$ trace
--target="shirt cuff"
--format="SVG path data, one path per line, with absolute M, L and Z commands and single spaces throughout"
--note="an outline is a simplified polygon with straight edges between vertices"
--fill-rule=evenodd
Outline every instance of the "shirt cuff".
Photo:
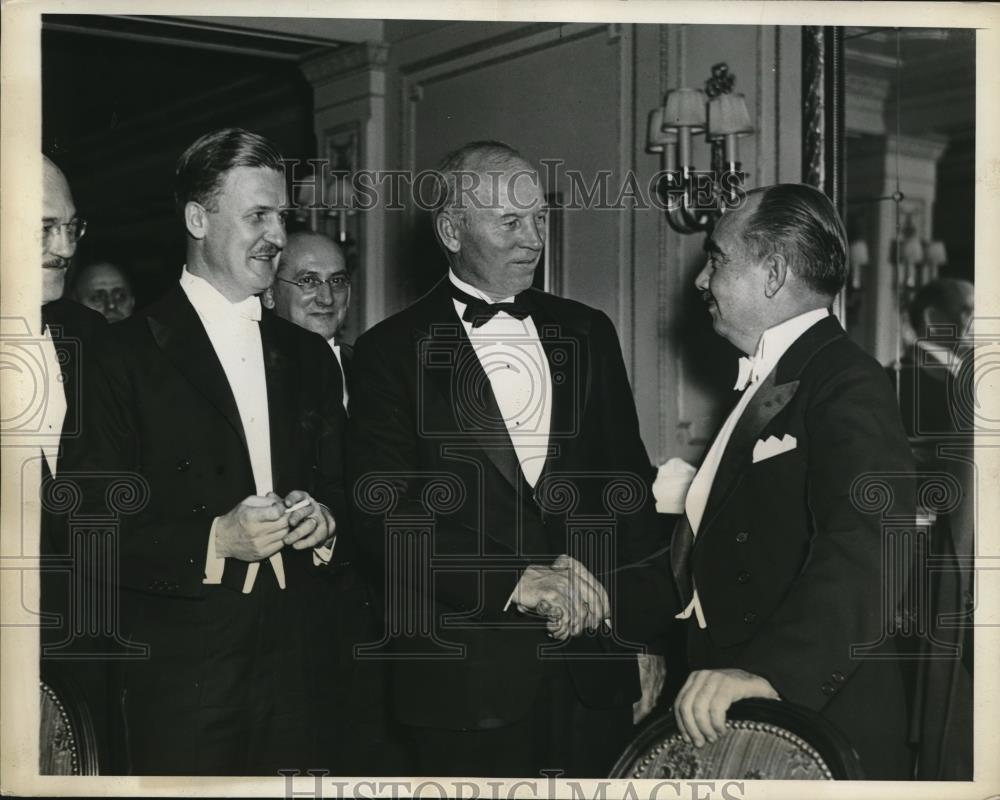
M 327 541 L 330 543 L 319 546 L 313 548 L 313 560 L 314 566 L 322 566 L 327 565 L 331 562 L 336 542 L 336 535 Z
M 216 527 L 220 518 L 216 517 L 213 521 L 210 531 L 206 556 L 205 569 L 205 574 L 202 583 L 210 585 L 217 585 L 221 583 L 225 565 L 225 558 L 216 555 Z
M 335 532 L 324 544 L 313 548 L 313 564 L 318 567 L 327 565 L 331 562 L 337 539 Z M 318 504 L 321 505 L 329 511 L 328 507 L 322 504 Z

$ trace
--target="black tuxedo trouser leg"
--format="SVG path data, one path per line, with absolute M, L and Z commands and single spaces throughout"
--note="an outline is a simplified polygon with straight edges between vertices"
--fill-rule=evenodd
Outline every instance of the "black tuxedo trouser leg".
M 600 778 L 606 776 L 632 736 L 631 705 L 625 705 L 596 709 L 581 704 L 562 658 L 549 661 L 531 712 L 525 717 L 501 728 L 481 730 L 455 730 L 415 727 L 409 729 L 419 775 L 450 777 L 475 776 L 505 778 L 539 778 L 548 770 L 558 770 L 567 778 Z
M 311 726 L 310 703 L 314 692 L 323 690 L 311 683 L 307 655 L 309 629 L 299 596 L 291 590 L 280 590 L 270 569 L 261 569 L 253 592 L 247 596 L 223 587 L 213 588 L 203 600 L 143 597 L 140 618 L 133 627 L 133 638 L 151 644 L 150 660 L 126 666 L 123 705 L 132 775 L 278 775 L 278 770 L 314 768 L 315 732 Z

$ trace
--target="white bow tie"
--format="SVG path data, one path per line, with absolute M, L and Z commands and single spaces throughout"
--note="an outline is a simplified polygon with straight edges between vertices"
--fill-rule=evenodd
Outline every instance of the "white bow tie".
M 252 296 L 231 306 L 233 312 L 242 318 L 257 322 L 261 321 L 261 304 L 258 296 Z
M 203 313 L 207 312 L 207 322 L 212 323 L 219 323 L 241 319 L 257 322 L 261 320 L 262 313 L 260 299 L 256 296 L 251 296 L 237 303 L 230 303 L 220 295 L 217 297 L 203 298 Z
M 754 357 L 740 357 L 738 363 L 738 376 L 733 388 L 738 391 L 743 391 L 752 383 L 757 382 L 760 378 L 759 371 L 760 361 Z

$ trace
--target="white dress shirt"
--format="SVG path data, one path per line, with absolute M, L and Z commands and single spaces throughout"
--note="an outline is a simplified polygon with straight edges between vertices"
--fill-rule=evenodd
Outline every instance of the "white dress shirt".
M 268 403 L 262 344 L 259 327 L 261 313 L 259 298 L 252 296 L 238 303 L 231 303 L 206 280 L 189 272 L 185 265 L 179 283 L 199 317 L 221 364 L 234 397 L 246 439 L 257 496 L 264 496 L 273 490 Z M 226 560 L 216 555 L 215 545 L 218 517 L 213 522 L 209 537 L 204 584 L 220 584 Z M 281 553 L 277 552 L 270 557 L 279 585 L 285 589 L 285 578 Z M 249 564 L 243 592 L 251 592 L 259 567 L 258 561 Z
M 761 385 L 762 381 L 775 367 L 782 356 L 793 343 L 810 328 L 829 314 L 828 309 L 822 308 L 803 313 L 768 329 L 761 336 L 754 356 L 749 359 L 741 359 L 741 369 L 736 388 L 741 388 L 745 380 L 749 382 L 739 401 L 728 417 L 712 444 L 687 493 L 685 504 L 685 511 L 693 536 L 697 536 L 715 476 L 729 440 L 742 415 Z M 675 618 L 686 619 L 694 613 L 699 627 L 706 629 L 707 625 L 696 586 L 691 603 Z
M 463 321 L 466 332 L 491 386 L 526 480 L 533 488 L 544 466 L 547 453 L 552 411 L 552 381 L 549 365 L 538 335 L 536 327 L 530 316 L 520 320 L 502 311 L 475 329 L 470 322 Z M 457 277 L 453 271 L 449 271 L 449 280 L 467 295 L 482 298 L 486 303 L 511 302 L 513 298 L 497 301 L 492 300 L 483 292 Z M 457 299 L 452 299 L 460 319 L 467 305 Z
M 337 360 L 338 365 L 340 369 L 342 378 L 343 394 L 342 400 L 345 411 L 347 410 L 349 398 L 346 375 L 343 365 L 341 347 L 336 342 L 335 336 L 327 340 L 327 341 Z
M 42 432 L 47 434 L 42 444 L 42 450 L 52 476 L 56 476 L 60 437 L 67 409 L 67 404 L 58 357 L 50 329 L 46 326 L 41 337 L 41 352 L 45 378 L 44 385 L 46 389 L 41 428 Z

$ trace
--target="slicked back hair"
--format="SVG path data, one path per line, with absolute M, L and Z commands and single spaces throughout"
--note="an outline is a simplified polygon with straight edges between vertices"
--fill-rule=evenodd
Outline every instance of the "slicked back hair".
M 447 154 L 439 164 L 437 170 L 440 177 L 439 193 L 432 217 L 436 229 L 436 222 L 441 213 L 455 205 L 460 183 L 464 174 L 481 175 L 489 171 L 503 171 L 514 162 L 528 163 L 517 150 L 503 142 L 492 140 L 481 140 L 467 143 Z
M 972 283 L 963 279 L 949 278 L 940 278 L 927 283 L 917 291 L 908 309 L 909 318 L 914 331 L 922 335 L 925 328 L 924 312 L 929 308 L 939 311 L 957 326 L 963 322 L 962 315 L 966 312 L 970 292 L 974 291 Z M 959 336 L 966 331 L 958 331 Z
M 175 205 L 181 215 L 187 202 L 194 201 L 211 210 L 217 210 L 217 195 L 226 174 L 229 170 L 240 167 L 267 168 L 283 173 L 283 160 L 275 146 L 266 138 L 240 128 L 225 128 L 203 135 L 187 148 L 178 160 L 175 172 Z
M 759 196 L 759 202 L 745 222 L 742 234 L 750 252 L 758 260 L 776 253 L 783 255 L 793 273 L 820 295 L 833 297 L 844 287 L 847 274 L 847 239 L 843 224 L 829 198 L 819 190 L 805 184 L 777 184 L 748 191 L 748 197 Z

